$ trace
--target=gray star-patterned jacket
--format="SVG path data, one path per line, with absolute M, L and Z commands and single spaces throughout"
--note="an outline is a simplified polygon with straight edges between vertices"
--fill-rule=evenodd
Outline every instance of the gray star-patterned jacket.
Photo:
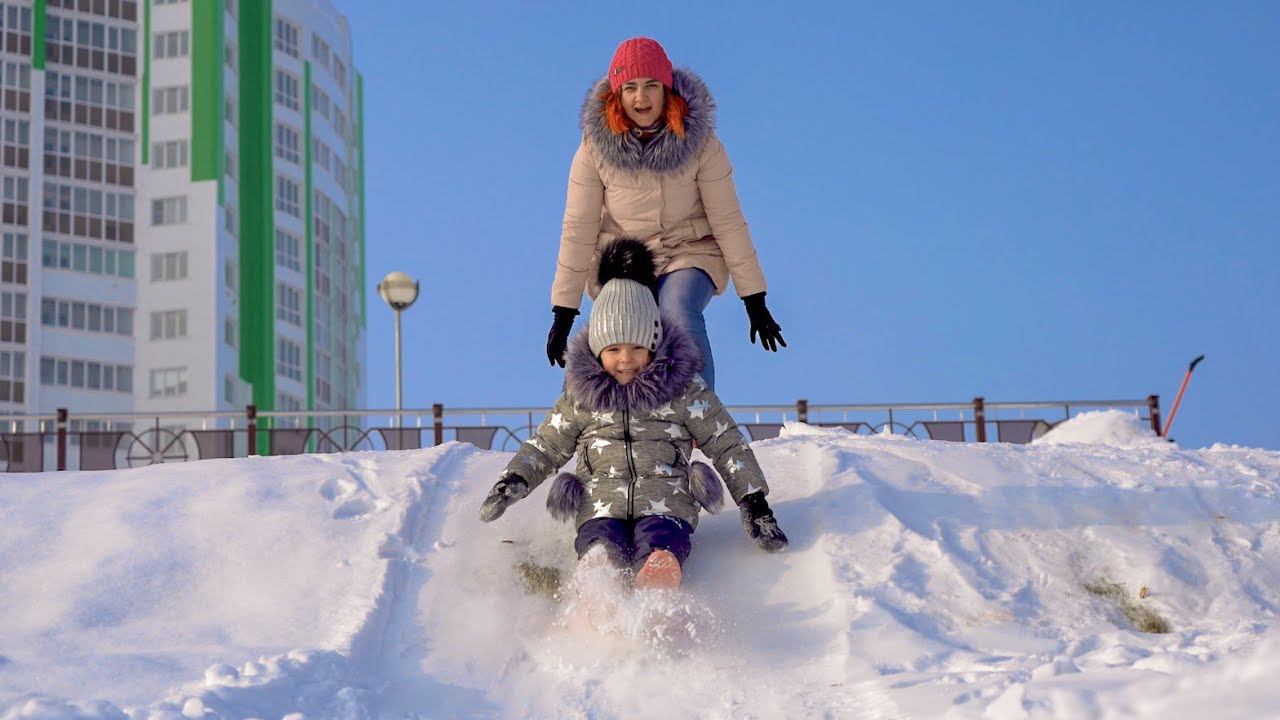
M 560 477 L 547 504 L 554 514 L 575 518 L 577 527 L 596 517 L 629 519 L 652 515 L 674 516 L 696 527 L 702 499 L 709 493 L 699 485 L 704 479 L 690 460 L 693 443 L 712 460 L 736 504 L 747 493 L 769 491 L 760 466 L 740 430 L 719 399 L 698 375 L 702 356 L 685 331 L 664 319 L 663 336 L 651 362 L 628 384 L 620 384 L 606 372 L 590 351 L 585 328 L 572 341 L 567 358 L 565 391 L 534 435 L 521 446 L 502 474 L 522 477 L 533 490 L 576 454 L 576 476 Z M 564 499 L 566 478 L 581 483 Z

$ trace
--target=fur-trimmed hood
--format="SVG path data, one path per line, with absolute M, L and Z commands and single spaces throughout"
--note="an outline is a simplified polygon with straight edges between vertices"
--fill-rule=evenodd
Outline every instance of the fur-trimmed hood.
M 651 411 L 683 394 L 702 367 L 701 352 L 685 330 L 663 317 L 663 336 L 649 365 L 642 369 L 630 383 L 621 384 L 605 371 L 590 349 L 587 329 L 580 331 L 571 341 L 566 360 L 566 393 L 577 403 L 592 411 L 608 411 L 630 409 L 645 412 Z
M 663 174 L 678 171 L 697 159 L 707 141 L 714 135 L 715 113 L 714 100 L 702 79 L 690 70 L 683 68 L 673 69 L 673 91 L 687 102 L 689 110 L 684 120 L 685 137 L 678 136 L 667 127 L 645 145 L 630 133 L 615 134 L 607 128 L 601 94 L 611 89 L 608 79 L 603 78 L 593 84 L 584 101 L 581 113 L 581 125 L 585 139 L 589 142 L 603 161 L 617 168 L 629 171 L 649 171 Z

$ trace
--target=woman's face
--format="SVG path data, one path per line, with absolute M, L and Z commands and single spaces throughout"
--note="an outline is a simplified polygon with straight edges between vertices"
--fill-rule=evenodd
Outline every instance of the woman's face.
M 622 104 L 627 117 L 639 127 L 648 127 L 656 123 L 664 112 L 664 88 L 661 82 L 652 78 L 634 78 L 623 84 L 620 89 Z

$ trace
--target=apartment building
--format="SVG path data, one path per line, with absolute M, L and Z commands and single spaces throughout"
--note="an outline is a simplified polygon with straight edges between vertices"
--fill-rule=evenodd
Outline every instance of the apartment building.
M 264 409 L 326 409 L 364 406 L 365 327 L 362 79 L 354 70 L 349 27 L 328 0 L 0 0 L 0 162 L 3 168 L 0 258 L 0 412 L 14 416 L 70 407 L 74 413 L 231 409 L 254 403 Z

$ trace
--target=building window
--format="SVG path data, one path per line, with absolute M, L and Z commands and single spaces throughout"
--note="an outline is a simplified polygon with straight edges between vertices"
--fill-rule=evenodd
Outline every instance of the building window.
M 276 177 L 276 209 L 298 218 L 301 216 L 299 184 L 281 174 Z
M 2 291 L 0 295 L 0 342 L 25 344 L 27 333 L 27 293 L 21 292 Z
M 329 68 L 332 53 L 330 47 L 321 37 L 314 33 L 311 34 L 312 47 L 312 57 L 317 64 L 325 68 Z
M 109 276 L 129 278 L 134 277 L 134 251 L 118 250 L 99 246 L 48 239 L 42 242 L 42 265 L 46 268 L 67 270 Z
M 347 88 L 347 78 L 345 65 L 335 54 L 332 59 L 331 68 L 331 72 L 339 87 L 345 91 Z
M 41 324 L 47 327 L 60 328 L 126 336 L 133 335 L 133 310 L 129 308 L 45 296 L 41 301 Z
M 159 59 L 164 59 L 186 57 L 189 53 L 189 32 L 185 30 L 154 33 L 153 38 L 154 58 Z
M 25 352 L 17 351 L 0 351 L 0 402 L 15 403 L 25 403 Z
M 181 280 L 188 277 L 188 254 L 186 250 L 177 252 L 159 253 L 151 255 L 151 273 L 150 278 L 152 282 L 160 282 Z
M 236 385 L 234 377 L 230 375 L 224 375 L 224 389 L 223 396 L 225 402 L 231 404 L 235 402 L 235 389 Z
M 302 348 L 296 343 L 286 338 L 278 338 L 277 374 L 301 382 L 302 378 Z
M 175 197 L 152 199 L 152 225 L 166 225 L 181 224 L 187 222 L 187 199 L 184 195 Z
M 275 102 L 293 110 L 299 110 L 299 83 L 296 77 L 287 71 L 276 69 L 275 74 L 274 97 Z
M 229 347 L 233 348 L 237 347 L 238 336 L 236 330 L 236 326 L 235 321 L 229 317 L 224 320 L 224 343 Z
M 302 402 L 299 398 L 284 392 L 277 391 L 275 408 L 277 411 L 294 412 L 302 410 Z
M 297 26 L 281 17 L 277 16 L 275 19 L 274 48 L 296 58 L 299 57 L 299 30 Z
M 313 138 L 313 146 L 312 159 L 314 164 L 328 171 L 330 170 L 332 156 L 332 152 L 328 145 L 318 138 Z
M 28 236 L 24 233 L 20 233 L 5 231 L 3 235 L 2 246 L 2 254 L 0 254 L 0 282 L 22 285 L 26 285 L 28 280 Z
M 285 160 L 296 164 L 300 163 L 300 133 L 293 128 L 283 124 L 277 124 L 275 135 L 275 155 Z
M 280 282 L 277 286 L 277 319 L 302 328 L 301 301 L 301 292 L 297 289 Z
M 158 87 L 153 89 L 153 114 L 158 115 L 166 114 L 185 113 L 189 108 L 189 88 L 185 85 L 180 86 Z
M 224 265 L 224 284 L 227 289 L 234 291 L 237 286 L 237 273 L 236 266 L 233 261 L 227 260 Z
M 302 268 L 301 261 L 301 239 L 296 235 L 280 228 L 276 228 L 275 236 L 276 252 L 276 259 L 278 266 L 300 272 Z
M 188 0 L 153 0 L 153 6 L 175 5 L 184 3 Z
M 63 386 L 126 393 L 133 393 L 133 366 L 118 365 L 91 360 L 84 360 L 47 356 L 41 356 L 40 361 L 40 384 L 48 386 Z
M 150 316 L 150 340 L 163 340 L 178 339 L 187 337 L 187 309 L 176 309 L 178 310 L 153 311 Z
M 188 140 L 180 140 L 153 142 L 152 147 L 152 168 L 159 169 L 183 168 L 188 166 Z
M 328 405 L 332 403 L 332 386 L 330 381 L 331 359 L 324 351 L 316 353 L 315 384 L 315 397 L 317 401 Z
M 150 397 L 155 398 L 184 396 L 187 391 L 187 374 L 188 370 L 185 366 L 175 368 L 158 368 L 150 371 Z

